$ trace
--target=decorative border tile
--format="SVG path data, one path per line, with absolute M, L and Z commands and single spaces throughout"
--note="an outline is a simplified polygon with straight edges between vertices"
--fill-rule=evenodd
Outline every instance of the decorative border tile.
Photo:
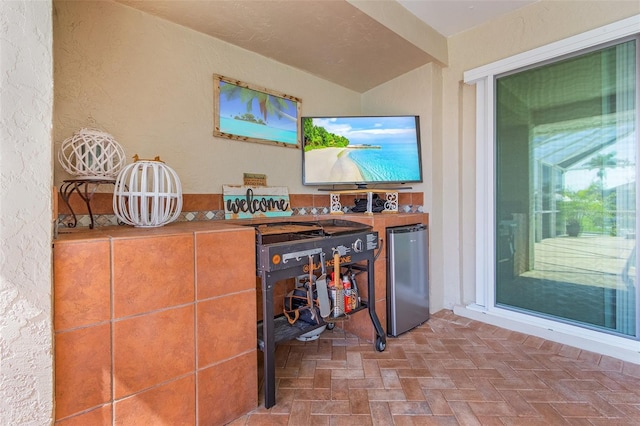
M 225 220 L 225 210 L 208 210 L 206 211 L 199 211 L 181 212 L 177 220 L 179 222 L 203 221 L 212 220 Z M 292 208 L 293 216 L 303 216 L 326 215 L 330 212 L 328 207 L 298 207 Z M 110 226 L 114 226 L 120 224 L 115 214 L 95 214 L 94 219 L 95 227 Z M 424 213 L 423 206 L 405 205 L 399 205 L 399 211 L 406 213 Z M 67 214 L 60 214 L 58 217 L 58 228 L 68 228 L 72 221 L 72 216 Z M 91 221 L 89 215 L 76 215 L 77 222 L 76 227 L 89 227 Z M 349 208 L 344 207 L 344 212 L 349 214 Z

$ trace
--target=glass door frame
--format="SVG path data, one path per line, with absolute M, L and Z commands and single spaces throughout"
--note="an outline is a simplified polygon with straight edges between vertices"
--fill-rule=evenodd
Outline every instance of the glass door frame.
M 502 309 L 495 306 L 495 265 L 496 261 L 495 244 L 496 240 L 495 217 L 495 116 L 495 76 L 543 62 L 555 60 L 560 57 L 628 37 L 635 36 L 639 41 L 636 45 L 638 51 L 640 43 L 640 14 L 608 25 L 465 72 L 464 83 L 476 86 L 476 196 L 475 303 L 467 307 L 472 310 L 496 314 L 500 317 L 551 330 L 558 330 L 569 335 L 580 336 L 590 340 L 638 351 L 638 331 L 635 339 L 616 336 L 525 314 Z M 640 117 L 640 89 L 637 85 L 636 114 Z M 640 204 L 639 190 L 636 186 L 636 212 Z M 640 329 L 640 315 L 636 315 L 636 331 Z M 640 215 L 636 215 L 636 229 L 640 229 Z M 636 298 L 636 312 L 640 312 L 640 298 Z M 636 254 L 636 265 L 640 264 L 640 249 Z M 640 149 L 635 166 L 640 168 Z M 640 124 L 640 118 L 636 122 Z

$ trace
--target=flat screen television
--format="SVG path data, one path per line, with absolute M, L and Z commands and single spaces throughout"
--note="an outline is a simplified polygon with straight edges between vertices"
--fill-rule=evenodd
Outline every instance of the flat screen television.
M 302 140 L 302 173 L 304 185 L 330 185 L 335 188 L 344 185 L 355 185 L 359 188 L 374 187 L 378 185 L 422 182 L 421 148 L 419 116 L 344 116 L 322 117 L 301 117 L 303 135 Z

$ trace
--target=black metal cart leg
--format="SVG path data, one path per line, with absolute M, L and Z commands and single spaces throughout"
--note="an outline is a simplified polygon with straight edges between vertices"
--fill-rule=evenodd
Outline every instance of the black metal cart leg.
M 368 310 L 371 320 L 376 332 L 376 338 L 375 347 L 377 351 L 382 352 L 386 347 L 386 336 L 376 313 L 375 304 L 375 287 L 374 264 L 373 255 L 367 261 L 368 289 L 368 296 L 369 302 Z
M 273 285 L 276 283 L 271 283 L 269 274 L 262 272 L 260 275 L 262 286 L 263 316 L 263 339 L 264 343 L 263 350 L 264 382 L 265 408 L 272 408 L 276 403 L 275 357 L 275 331 L 274 322 Z

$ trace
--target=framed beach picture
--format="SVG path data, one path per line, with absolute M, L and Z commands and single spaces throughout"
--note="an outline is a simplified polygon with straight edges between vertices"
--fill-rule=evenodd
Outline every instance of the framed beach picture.
M 246 83 L 219 75 L 214 74 L 214 136 L 237 140 L 269 144 L 294 148 L 300 148 L 300 115 L 301 99 L 266 89 L 255 87 Z

